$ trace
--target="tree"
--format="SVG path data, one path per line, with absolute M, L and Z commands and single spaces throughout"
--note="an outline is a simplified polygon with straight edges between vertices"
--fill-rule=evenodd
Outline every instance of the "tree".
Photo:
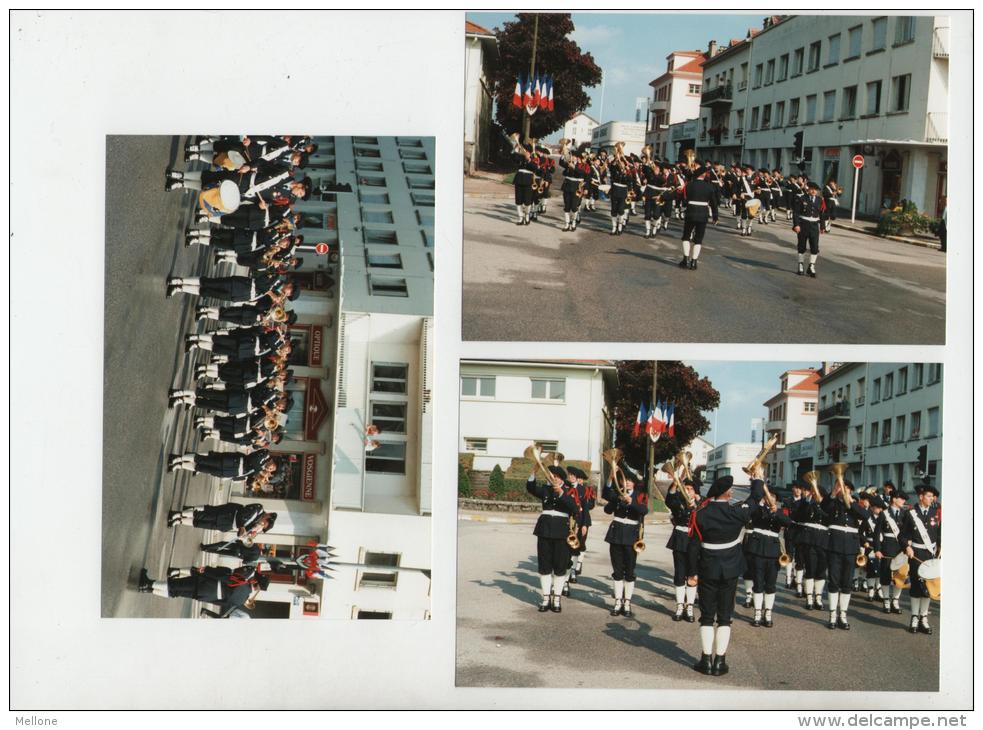
M 719 407 L 719 394 L 707 377 L 701 377 L 693 368 L 678 361 L 658 361 L 658 399 L 675 405 L 675 438 L 671 439 L 664 435 L 655 443 L 655 463 L 660 463 L 672 457 L 696 437 L 709 431 L 710 423 L 701 413 Z M 632 434 L 640 403 L 655 403 L 652 393 L 652 361 L 617 361 L 619 387 L 613 406 L 616 428 L 616 446 L 621 449 L 630 464 L 640 467 L 646 464 L 648 436 L 643 435 L 636 439 Z
M 473 493 L 469 475 L 467 470 L 464 465 L 459 463 L 458 480 L 458 493 L 460 497 L 471 497 Z
M 575 28 L 570 14 L 545 13 L 539 15 L 536 49 L 536 73 L 552 76 L 554 85 L 554 111 L 539 110 L 531 118 L 530 134 L 533 138 L 540 139 L 559 129 L 572 117 L 589 106 L 591 100 L 583 88 L 596 86 L 601 80 L 601 71 L 590 53 L 582 53 L 578 45 L 568 36 Z M 496 105 L 496 120 L 508 133 L 521 132 L 525 110 L 512 106 L 512 99 L 517 80 L 529 76 L 533 42 L 534 14 L 518 13 L 517 21 L 505 23 L 502 28 L 495 31 L 499 52 L 499 62 L 492 75 Z
M 490 493 L 499 498 L 503 498 L 507 492 L 504 473 L 500 466 L 497 463 L 490 474 L 488 485 Z

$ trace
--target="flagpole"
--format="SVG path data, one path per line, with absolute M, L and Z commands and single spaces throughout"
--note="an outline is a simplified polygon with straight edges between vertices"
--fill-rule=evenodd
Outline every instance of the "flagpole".
M 661 495 L 658 494 L 655 488 L 655 445 L 650 437 L 647 444 L 648 452 L 648 492 L 650 501 L 658 496 L 658 500 L 662 501 Z M 654 404 L 658 404 L 657 391 L 657 371 L 658 361 L 652 361 L 653 372 L 652 387 L 652 400 Z
M 537 50 L 538 34 L 538 14 L 534 14 L 534 30 L 532 51 L 529 76 L 530 84 L 533 84 L 532 80 L 534 76 Z M 532 115 L 524 110 L 523 119 L 523 142 L 527 142 L 530 136 Z

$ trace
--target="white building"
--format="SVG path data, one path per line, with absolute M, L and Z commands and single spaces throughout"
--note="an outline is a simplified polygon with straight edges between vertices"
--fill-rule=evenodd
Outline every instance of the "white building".
M 796 132 L 803 134 L 804 170 L 810 178 L 824 182 L 834 177 L 845 190 L 839 205 L 849 208 L 853 183 L 852 157 L 860 152 L 866 159 L 858 190 L 858 212 L 875 215 L 905 199 L 915 202 L 919 210 L 935 217 L 941 213 L 947 173 L 949 19 L 944 16 L 849 16 L 823 15 L 766 18 L 765 27 L 737 49 L 719 54 L 704 65 L 704 114 L 708 142 L 713 141 L 709 154 L 727 163 L 740 159 L 757 167 L 779 168 L 788 173 L 798 169 L 792 158 Z M 722 127 L 733 133 L 717 139 L 709 130 Z M 729 81 L 737 63 L 737 86 Z M 745 94 L 739 90 L 742 82 L 749 82 Z M 744 130 L 738 146 L 736 130 Z M 731 160 L 735 145 L 739 151 Z
M 816 436 L 811 436 L 806 438 L 786 444 L 779 454 L 780 463 L 779 472 L 784 474 L 784 481 L 773 482 L 776 486 L 790 488 L 793 480 L 814 469 L 814 464 L 816 445 Z
M 850 465 L 847 475 L 857 485 L 881 485 L 887 478 L 910 493 L 921 477 L 916 468 L 919 447 L 926 446 L 926 469 L 934 484 L 941 487 L 942 421 L 942 365 L 934 363 L 845 363 L 819 380 L 819 410 L 815 458 L 817 468 L 827 467 L 835 458 Z M 830 483 L 826 474 L 825 483 Z
M 598 125 L 592 130 L 591 145 L 594 150 L 606 149 L 612 150 L 616 142 L 624 142 L 624 154 L 640 154 L 645 142 L 645 123 L 613 121 Z
M 762 444 L 750 442 L 728 442 L 709 450 L 707 457 L 707 469 L 704 481 L 707 485 L 717 478 L 729 475 L 733 476 L 735 486 L 750 486 L 750 480 L 747 474 L 742 470 L 758 455 Z
M 525 449 L 535 442 L 550 451 L 560 451 L 569 460 L 588 460 L 596 473 L 600 467 L 600 453 L 610 439 L 609 397 L 617 383 L 617 371 L 612 361 L 520 361 L 462 360 L 460 367 L 460 411 L 459 452 L 474 454 L 474 470 L 489 471 L 497 464 L 506 470 L 513 458 L 521 457 Z
M 645 134 L 645 143 L 652 145 L 655 156 L 673 158 L 673 150 L 668 132 L 669 126 L 699 117 L 701 88 L 703 83 L 702 66 L 708 55 L 700 51 L 674 51 L 667 56 L 667 71 L 649 83 L 652 88 L 652 97 L 649 104 L 648 127 Z
M 267 510 L 279 513 L 274 532 L 266 536 L 271 553 L 282 557 L 303 554 L 310 540 L 334 546 L 338 561 L 429 569 L 432 449 L 431 376 L 432 371 L 434 138 L 384 137 L 316 137 L 319 148 L 305 169 L 318 189 L 325 183 L 350 184 L 355 194 L 315 193 L 310 200 L 298 203 L 305 243 L 326 242 L 331 248 L 331 257 L 306 254 L 303 268 L 295 277 L 303 291 L 293 307 L 299 315 L 290 335 L 299 342 L 291 361 L 296 377 L 289 387 L 295 398 L 284 440 L 272 450 L 289 469 L 281 491 L 268 498 L 242 494 L 242 486 L 232 489 L 232 499 L 262 502 Z M 339 569 L 332 581 L 306 580 L 302 575 L 273 573 L 271 588 L 263 594 L 253 615 L 264 617 L 429 618 L 429 579 L 420 573 Z M 373 422 L 382 429 L 377 450 L 365 451 L 365 428 Z
M 588 115 L 582 112 L 579 112 L 564 124 L 562 137 L 571 140 L 571 147 L 575 148 L 586 142 L 591 142 L 593 138 L 593 131 L 598 126 L 598 122 Z
M 673 161 L 678 160 L 683 158 L 683 152 L 692 148 L 695 152 L 697 138 L 698 122 L 696 119 L 689 120 L 670 125 L 667 135 L 668 143 L 667 152 L 664 156 Z
M 794 442 L 816 434 L 818 388 L 817 382 L 821 374 L 814 368 L 788 370 L 780 376 L 780 391 L 764 403 L 769 413 L 764 427 L 768 437 L 777 436 L 778 441 L 775 447 L 768 455 L 765 462 L 769 479 L 776 484 L 784 484 L 786 480 L 784 461 L 781 453 L 787 443 Z
M 749 60 L 753 30 L 749 30 L 746 39 L 731 39 L 727 46 L 720 48 L 703 63 L 703 83 L 700 104 L 698 150 L 701 158 L 708 158 L 728 164 L 741 161 L 745 128 L 745 111 L 749 87 Z
M 497 40 L 493 33 L 470 21 L 465 21 L 465 172 L 472 175 L 480 165 L 488 162 L 490 150 L 490 141 L 488 137 L 491 129 L 493 104 L 493 96 L 489 78 L 490 70 L 497 61 L 498 57 Z

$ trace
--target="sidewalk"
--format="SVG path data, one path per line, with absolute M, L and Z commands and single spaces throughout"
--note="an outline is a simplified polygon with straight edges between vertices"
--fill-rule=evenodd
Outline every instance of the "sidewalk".
M 534 525 L 538 519 L 540 512 L 515 513 L 517 512 L 463 510 L 459 509 L 457 519 L 461 521 L 516 525 Z M 647 525 L 655 525 L 668 524 L 671 516 L 670 512 L 652 512 L 647 515 L 645 520 Z M 592 523 L 595 528 L 602 526 L 606 527 L 611 522 L 611 517 L 603 512 L 603 509 L 596 509 L 591 512 Z
M 899 242 L 931 249 L 940 250 L 940 243 L 937 238 L 929 236 L 896 236 L 892 235 L 880 236 L 876 234 L 876 225 L 866 221 L 858 221 L 851 223 L 844 219 L 838 219 L 832 222 L 833 227 L 847 230 L 852 232 L 870 236 L 883 240 L 887 240 Z

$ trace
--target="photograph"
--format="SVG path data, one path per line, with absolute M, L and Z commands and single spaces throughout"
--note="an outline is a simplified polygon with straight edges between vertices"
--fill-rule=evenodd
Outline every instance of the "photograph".
M 457 686 L 500 687 L 805 690 L 935 692 L 940 688 L 938 630 L 957 633 L 970 628 L 941 610 L 942 366 L 937 363 L 581 360 L 461 360 L 458 486 Z
M 106 140 L 106 251 L 102 609 L 102 617 L 235 618 L 429 619 L 430 611 L 432 476 L 434 138 L 419 137 L 251 135 L 109 136 Z
M 466 25 L 462 338 L 469 341 L 736 342 L 941 345 L 945 343 L 950 24 L 949 16 L 771 15 L 592 13 L 468 13 Z M 646 302 L 628 313 L 627 302 Z

